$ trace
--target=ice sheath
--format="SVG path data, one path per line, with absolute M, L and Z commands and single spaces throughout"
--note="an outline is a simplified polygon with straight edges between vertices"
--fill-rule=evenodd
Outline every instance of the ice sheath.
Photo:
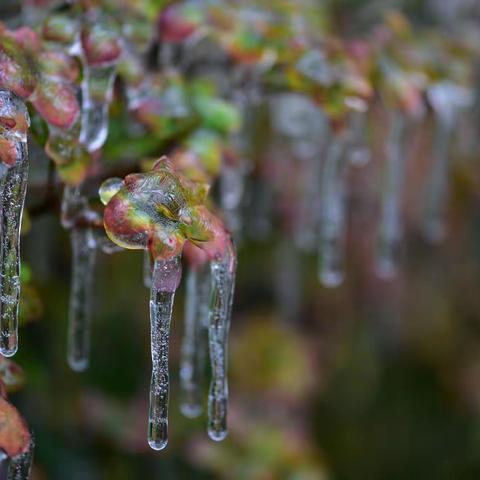
M 150 399 L 148 433 L 148 441 L 151 448 L 155 450 L 163 450 L 168 444 L 168 412 L 169 390 L 169 347 L 170 327 L 175 293 L 181 277 L 181 262 L 179 256 L 169 260 L 155 260 L 152 278 L 150 306 L 152 371 L 150 391 Z
M 0 129 L 0 139 L 11 144 L 15 150 L 14 164 L 2 166 L 0 189 L 1 193 L 1 232 L 0 287 L 1 312 L 0 321 L 0 354 L 9 357 L 14 355 L 18 348 L 18 311 L 20 292 L 20 232 L 27 185 L 28 169 L 28 152 L 26 131 Z M 15 120 L 21 118 L 28 124 L 29 120 L 26 108 L 22 101 L 10 92 L 5 90 L 0 90 L 2 118 Z
M 212 376 L 208 398 L 208 435 L 212 440 L 219 441 L 223 440 L 227 434 L 227 413 L 228 393 L 227 370 L 227 344 L 235 282 L 235 277 L 237 260 L 233 241 L 229 243 L 222 257 L 210 261 L 211 275 L 211 287 L 209 317 L 209 345 Z

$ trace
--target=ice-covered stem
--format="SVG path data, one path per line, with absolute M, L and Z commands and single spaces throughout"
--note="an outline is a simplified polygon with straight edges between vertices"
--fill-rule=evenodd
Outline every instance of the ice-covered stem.
M 20 293 L 20 231 L 27 184 L 28 166 L 27 131 L 29 124 L 29 117 L 24 103 L 12 93 L 6 90 L 0 90 L 0 157 L 3 167 L 0 187 L 1 191 L 0 207 L 1 217 L 0 300 L 0 352 L 5 356 L 11 356 L 16 353 L 18 346 L 18 309 Z
M 441 115 L 435 114 L 435 129 L 432 149 L 431 168 L 431 175 L 427 184 L 424 215 L 423 222 L 423 232 L 427 240 L 433 243 L 439 242 L 444 239 L 446 233 L 445 224 L 445 213 L 448 194 L 449 149 L 451 142 L 453 130 L 453 124 L 445 120 Z
M 188 270 L 185 303 L 184 333 L 181 350 L 180 371 L 180 384 L 182 395 L 180 408 L 183 415 L 189 418 L 196 418 L 202 413 L 201 390 L 207 350 L 206 333 L 208 329 L 209 315 L 210 281 L 210 272 L 207 264 L 200 266 L 193 266 Z
M 35 445 L 34 441 L 34 437 L 31 433 L 29 446 L 27 450 L 23 453 L 11 459 L 9 464 L 7 476 L 7 480 L 29 480 L 30 476 L 31 469 L 33 462 L 34 451 Z
M 155 260 L 152 282 L 150 305 L 151 335 L 152 375 L 151 379 L 148 436 L 149 446 L 156 451 L 166 448 L 168 441 L 168 411 L 169 389 L 169 367 L 168 363 L 170 326 L 172 315 L 174 296 L 181 277 L 181 266 L 180 257 L 175 257 L 169 260 Z
M 208 399 L 208 434 L 211 439 L 217 441 L 223 440 L 227 434 L 227 413 L 228 393 L 227 370 L 227 344 L 235 282 L 236 264 L 236 251 L 231 240 L 226 247 L 223 255 L 216 258 L 210 262 L 211 274 L 211 287 L 209 317 L 209 344 L 212 373 Z
M 403 112 L 396 110 L 391 112 L 390 129 L 386 147 L 386 161 L 383 184 L 383 195 L 381 209 L 376 267 L 377 274 L 382 277 L 389 278 L 395 275 L 398 262 L 399 248 L 403 233 L 401 205 L 407 157 L 406 135 L 407 131 L 407 118 Z
M 346 221 L 345 186 L 348 161 L 346 157 L 347 139 L 346 131 L 332 134 L 331 142 L 326 155 L 321 178 L 321 200 L 319 252 L 319 278 L 323 285 L 330 287 L 336 287 L 343 281 L 344 273 L 344 256 Z

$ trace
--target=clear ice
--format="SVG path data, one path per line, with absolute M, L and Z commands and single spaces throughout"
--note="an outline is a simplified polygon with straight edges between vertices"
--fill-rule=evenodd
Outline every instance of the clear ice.
M 207 337 L 209 317 L 210 282 L 210 272 L 207 264 L 196 268 L 190 268 L 187 276 L 184 333 L 181 350 L 180 373 L 181 400 L 180 409 L 184 416 L 190 418 L 198 417 L 202 411 L 201 391 L 203 382 L 207 349 Z
M 155 260 L 152 281 L 150 306 L 152 373 L 150 391 L 149 423 L 148 428 L 148 441 L 151 448 L 155 450 L 163 450 L 168 444 L 168 412 L 169 390 L 169 344 L 170 328 L 175 292 L 181 277 L 181 265 L 180 256 L 167 261 Z
M 104 66 L 92 66 L 85 63 L 83 68 L 84 76 L 82 83 L 82 124 L 80 136 L 80 141 L 89 152 L 93 152 L 101 148 L 107 139 L 108 131 L 108 114 L 109 108 L 112 98 L 114 81 L 116 73 L 116 65 Z
M 228 394 L 227 371 L 227 344 L 235 282 L 236 262 L 236 253 L 232 242 L 222 258 L 216 259 L 210 262 L 211 274 L 211 287 L 209 317 L 209 345 L 212 376 L 208 398 L 208 434 L 211 439 L 217 441 L 223 440 L 227 434 L 227 412 Z
M 18 348 L 18 309 L 20 293 L 20 232 L 27 185 L 28 169 L 28 152 L 26 132 L 5 128 L 0 130 L 0 139 L 13 143 L 15 150 L 15 163 L 2 170 L 1 185 L 1 247 L 0 270 L 0 298 L 1 302 L 0 331 L 0 351 L 2 355 L 9 357 L 14 355 Z M 0 94 L 0 117 L 15 120 L 20 117 L 29 122 L 28 113 L 24 104 L 21 100 L 10 92 L 3 90 Z
M 91 228 L 76 225 L 79 216 L 84 215 L 88 207 L 88 203 L 79 186 L 65 186 L 62 204 L 62 223 L 64 227 L 70 230 L 70 234 L 72 249 L 72 266 L 67 341 L 67 360 L 70 367 L 75 371 L 83 371 L 88 367 L 90 343 L 90 324 L 92 289 L 97 243 Z
M 95 264 L 96 246 L 89 228 L 73 228 L 70 233 L 72 249 L 72 271 L 69 306 L 69 315 L 67 345 L 67 357 L 69 366 L 75 371 L 84 371 L 88 366 L 89 361 L 90 339 L 91 306 L 93 277 Z

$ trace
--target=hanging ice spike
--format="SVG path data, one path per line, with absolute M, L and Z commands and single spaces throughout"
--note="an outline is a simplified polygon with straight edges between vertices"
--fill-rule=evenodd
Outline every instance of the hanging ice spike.
M 348 163 L 346 156 L 347 140 L 345 134 L 333 134 L 323 168 L 321 184 L 321 214 L 319 260 L 319 277 L 322 284 L 328 287 L 335 287 L 341 284 L 344 275 L 343 266 L 346 220 L 345 189 L 345 174 Z
M 463 87 L 449 82 L 440 82 L 433 85 L 428 92 L 428 98 L 433 110 L 435 125 L 432 152 L 430 176 L 426 188 L 426 192 L 422 230 L 425 237 L 431 244 L 440 242 L 446 237 L 446 213 L 449 193 L 448 176 L 450 165 L 450 149 L 456 124 L 460 113 L 472 104 L 472 94 Z
M 169 389 L 169 366 L 168 362 L 170 327 L 175 292 L 181 279 L 181 266 L 180 257 L 175 257 L 169 261 L 157 260 L 154 265 L 152 280 L 150 306 L 152 373 L 150 391 L 149 423 L 148 428 L 148 442 L 153 450 L 162 450 L 168 445 L 168 411 Z
M 384 189 L 382 201 L 377 255 L 376 262 L 376 270 L 378 275 L 383 278 L 390 278 L 395 275 L 398 262 L 399 248 L 403 233 L 403 227 L 401 217 L 401 204 L 408 150 L 406 142 L 407 138 L 407 119 L 404 113 L 395 110 L 391 116 L 390 132 L 387 142 L 384 181 Z
M 90 316 L 93 276 L 95 261 L 96 246 L 91 229 L 75 225 L 80 216 L 88 214 L 88 199 L 82 195 L 80 186 L 65 186 L 62 203 L 62 223 L 64 227 L 70 230 L 70 234 L 72 249 L 72 267 L 67 340 L 67 360 L 70 367 L 75 371 L 83 371 L 88 367 L 90 343 Z
M 209 317 L 210 273 L 207 265 L 196 267 L 191 267 L 187 277 L 184 334 L 181 350 L 180 381 L 182 396 L 180 407 L 182 414 L 189 418 L 198 417 L 202 411 L 201 390 L 207 350 L 207 336 Z
M 0 90 L 0 157 L 2 161 L 1 180 L 1 247 L 0 270 L 0 352 L 5 356 L 11 356 L 16 353 L 18 346 L 18 308 L 20 293 L 20 231 L 27 184 L 28 166 L 27 132 L 29 125 L 29 118 L 27 110 L 23 102 L 11 92 L 4 90 Z
M 230 242 L 223 257 L 210 262 L 211 274 L 211 289 L 209 319 L 209 345 L 212 374 L 208 399 L 208 434 L 211 439 L 217 441 L 223 440 L 227 434 L 227 412 L 228 394 L 227 371 L 227 345 L 235 281 L 236 265 L 237 261 L 234 245 Z

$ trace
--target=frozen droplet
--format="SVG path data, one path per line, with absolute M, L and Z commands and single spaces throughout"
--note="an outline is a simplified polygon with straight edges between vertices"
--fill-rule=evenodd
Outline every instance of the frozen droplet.
M 155 450 L 163 450 L 168 444 L 168 411 L 169 389 L 169 346 L 170 328 L 175 292 L 181 277 L 181 264 L 180 257 L 176 257 L 170 260 L 155 260 L 152 279 L 150 306 L 152 373 L 151 379 L 148 436 L 148 441 L 151 448 Z
M 236 254 L 234 246 L 230 244 L 222 258 L 211 261 L 211 288 L 209 318 L 209 344 L 212 375 L 208 399 L 208 435 L 212 440 L 221 441 L 227 436 L 227 413 L 228 393 L 227 370 L 227 344 L 235 282 L 236 262 Z
M 207 340 L 210 288 L 210 273 L 207 265 L 190 269 L 187 277 L 184 333 L 181 350 L 180 377 L 180 383 L 182 394 L 180 409 L 183 415 L 189 418 L 198 417 L 202 411 L 201 391 L 207 350 Z

